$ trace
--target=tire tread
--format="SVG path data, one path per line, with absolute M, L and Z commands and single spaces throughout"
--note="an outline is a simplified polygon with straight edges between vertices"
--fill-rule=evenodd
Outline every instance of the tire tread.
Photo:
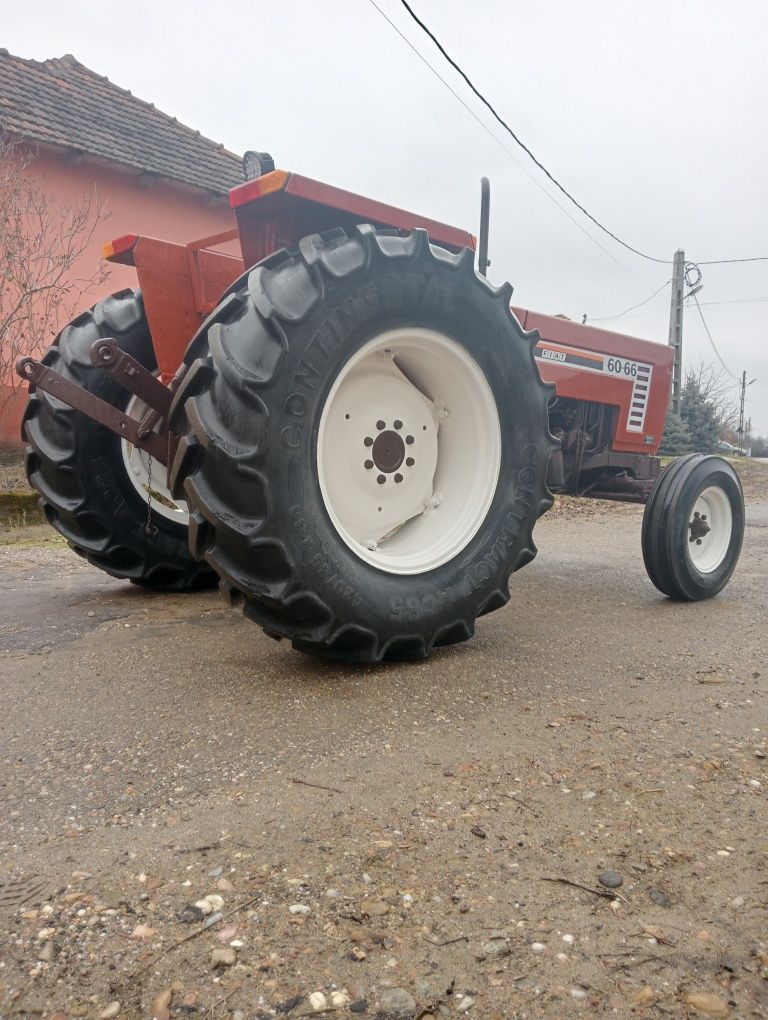
M 303 591 L 287 551 L 283 551 L 285 570 L 276 577 L 258 551 L 263 542 L 279 544 L 281 521 L 273 518 L 267 470 L 260 473 L 265 511 L 262 519 L 246 532 L 233 510 L 236 500 L 231 468 L 233 459 L 257 474 L 262 463 L 261 438 L 270 435 L 271 423 L 266 394 L 280 377 L 279 364 L 288 345 L 287 330 L 308 317 L 336 281 L 350 279 L 370 266 L 372 260 L 430 260 L 471 278 L 501 304 L 528 346 L 532 384 L 538 388 L 542 426 L 541 442 L 549 453 L 558 446 L 547 431 L 547 406 L 553 387 L 541 382 L 533 352 L 538 333 L 523 333 L 510 308 L 511 288 L 507 283 L 496 289 L 474 271 L 472 251 L 454 254 L 430 244 L 426 231 L 415 230 L 405 236 L 362 224 L 350 231 L 334 230 L 302 239 L 296 251 L 279 250 L 242 277 L 226 298 L 228 309 L 238 306 L 237 325 L 246 319 L 254 349 L 266 353 L 265 372 L 259 377 L 240 363 L 228 344 L 228 324 L 214 312 L 191 343 L 185 360 L 192 366 L 174 403 L 174 425 L 183 436 L 171 473 L 171 492 L 186 498 L 193 509 L 190 537 L 195 555 L 204 557 L 220 576 L 223 593 L 271 636 L 289 638 L 297 650 L 344 661 L 377 662 L 385 658 L 423 659 L 436 647 L 466 640 L 474 633 L 475 616 L 503 606 L 509 599 L 508 589 L 492 591 L 471 619 L 461 615 L 442 623 L 431 635 L 397 634 L 384 636 L 359 624 L 338 619 L 320 593 Z M 543 480 L 507 567 L 507 576 L 537 555 L 531 532 L 536 518 L 552 505 L 552 498 Z M 292 609 L 296 599 L 310 600 L 318 619 L 297 621 Z M 222 478 L 222 492 L 208 483 L 222 458 L 231 462 L 229 479 Z M 240 425 L 237 438 L 231 436 L 228 422 Z

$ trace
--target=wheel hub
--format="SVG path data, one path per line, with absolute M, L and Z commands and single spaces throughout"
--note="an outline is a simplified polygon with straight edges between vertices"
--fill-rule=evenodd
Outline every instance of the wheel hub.
M 379 433 L 372 445 L 371 453 L 375 467 L 381 472 L 388 474 L 395 472 L 401 465 L 405 457 L 405 444 L 401 436 L 395 431 L 388 429 Z M 399 422 L 401 428 L 403 423 Z
M 695 567 L 702 573 L 708 573 L 717 569 L 725 559 L 730 544 L 733 526 L 732 511 L 725 491 L 719 485 L 712 485 L 704 489 L 696 499 L 688 525 L 689 536 L 687 544 L 688 556 Z
M 477 364 L 463 347 L 442 333 L 416 327 L 390 331 L 367 343 L 345 364 L 325 400 L 318 436 L 318 476 L 326 509 L 341 538 L 360 558 L 391 573 L 414 574 L 429 570 L 457 554 L 477 531 L 488 509 L 498 480 L 501 441 L 498 413 L 490 387 Z
M 134 446 L 125 439 L 121 437 L 120 445 L 123 462 L 128 478 L 144 502 L 151 502 L 151 513 L 183 526 L 188 526 L 189 522 L 188 508 L 184 501 L 173 499 L 167 486 L 163 480 L 165 472 L 164 466 L 156 461 L 153 463 L 151 456 L 144 450 Z M 126 414 L 141 420 L 148 411 L 148 405 L 137 396 L 132 396 L 126 408 Z
M 689 524 L 690 536 L 689 541 L 701 544 L 702 539 L 712 530 L 707 522 L 707 515 L 696 511 L 693 518 Z

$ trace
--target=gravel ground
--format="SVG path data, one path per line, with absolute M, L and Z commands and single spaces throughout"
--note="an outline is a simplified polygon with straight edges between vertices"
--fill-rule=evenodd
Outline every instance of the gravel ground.
M 727 591 L 710 603 L 684 607 L 662 600 L 645 577 L 639 546 L 638 507 L 563 503 L 536 528 L 540 557 L 514 579 L 513 602 L 481 622 L 474 641 L 442 652 L 423 664 L 351 669 L 306 659 L 275 643 L 222 604 L 217 594 L 160 597 L 114 581 L 80 561 L 41 529 L 28 528 L 0 550 L 0 679 L 3 698 L 0 737 L 0 1017 L 251 1018 L 280 1016 L 381 1017 L 768 1016 L 768 739 L 768 467 L 749 478 L 750 522 L 741 563 Z

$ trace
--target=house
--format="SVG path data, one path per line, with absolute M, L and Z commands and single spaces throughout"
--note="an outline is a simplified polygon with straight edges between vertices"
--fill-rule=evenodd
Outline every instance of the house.
M 228 190 L 243 180 L 241 158 L 79 63 L 72 55 L 41 61 L 21 59 L 0 48 L 0 131 L 33 147 L 34 158 L 27 172 L 33 175 L 55 203 L 74 206 L 95 188 L 99 204 L 106 207 L 108 219 L 100 226 L 73 273 L 90 278 L 98 267 L 103 241 L 129 233 L 143 233 L 181 242 L 217 234 L 235 225 L 227 200 Z M 21 393 L 8 402 L 9 379 L 0 379 L 0 449 L 20 448 L 19 425 L 25 397 Z M 86 307 L 107 294 L 137 284 L 130 267 L 110 266 L 106 280 L 87 294 L 82 301 Z

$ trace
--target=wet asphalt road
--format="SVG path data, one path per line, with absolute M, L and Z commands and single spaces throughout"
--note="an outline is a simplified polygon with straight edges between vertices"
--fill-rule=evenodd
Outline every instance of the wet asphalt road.
M 377 752 L 387 745 L 417 759 L 433 740 L 454 739 L 469 731 L 478 751 L 507 740 L 522 753 L 535 752 L 529 714 L 542 721 L 574 704 L 601 717 L 636 717 L 648 724 L 669 705 L 695 723 L 703 693 L 688 681 L 702 671 L 716 669 L 744 683 L 757 681 L 754 726 L 768 725 L 765 690 L 768 656 L 768 503 L 752 506 L 744 553 L 730 586 L 715 601 L 677 606 L 660 597 L 644 574 L 639 544 L 640 510 L 617 506 L 587 517 L 551 516 L 537 526 L 539 557 L 513 579 L 513 599 L 507 607 L 480 622 L 475 640 L 441 652 L 425 663 L 354 669 L 315 661 L 272 641 L 212 593 L 187 596 L 154 595 L 107 577 L 60 546 L 8 546 L 0 549 L 0 671 L 2 714 L 0 721 L 0 846 L 7 864 L 22 865 L 39 854 L 41 834 L 48 838 L 47 854 L 71 831 L 87 830 L 95 851 L 113 819 L 140 814 L 144 822 L 218 803 L 231 783 L 265 794 L 275 775 L 343 764 L 348 771 L 364 767 L 375 785 Z

